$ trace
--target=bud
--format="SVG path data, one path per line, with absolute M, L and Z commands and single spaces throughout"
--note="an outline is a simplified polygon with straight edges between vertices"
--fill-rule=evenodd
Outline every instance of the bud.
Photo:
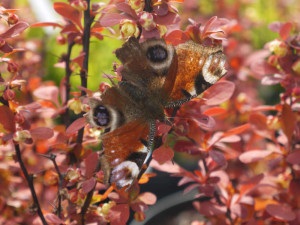
M 81 99 L 76 98 L 72 98 L 74 99 L 69 100 L 67 106 L 68 104 L 69 110 L 70 108 L 73 112 L 74 110 L 74 113 L 78 115 L 79 114 L 82 112 L 82 104 L 80 100 Z
M 77 44 L 82 44 L 82 37 L 78 35 L 78 37 L 77 35 L 74 39 L 74 42 Z
M 4 46 L 6 43 L 6 41 L 2 38 L 0 38 L 0 48 Z
M 19 69 L 17 64 L 11 61 L 7 63 L 7 69 L 10 73 L 14 73 L 18 72 Z
M 153 30 L 156 26 L 156 24 L 153 19 L 153 15 L 150 13 L 146 12 L 142 12 L 140 15 L 139 23 L 140 23 L 143 28 L 147 31 Z
M 137 25 L 134 21 L 126 19 L 125 19 L 120 22 L 120 32 L 123 38 L 127 38 L 132 36 L 137 37 L 138 37 L 140 33 L 139 29 Z
M 66 174 L 65 179 L 70 182 L 75 183 L 79 181 L 81 177 L 81 174 L 79 169 L 68 169 L 67 173 Z
M 58 37 L 57 35 L 56 41 L 58 44 L 63 45 L 66 43 L 66 38 L 60 35 Z
M 294 64 L 293 62 L 292 69 L 293 71 L 299 75 L 300 75 L 300 60 L 297 60 Z
M 17 23 L 19 20 L 18 16 L 15 14 L 12 13 L 8 15 L 7 21 L 9 25 L 13 25 Z
M 274 41 L 270 42 L 268 46 L 269 46 L 269 50 L 275 54 L 276 55 L 280 57 L 282 57 L 286 55 L 288 51 L 288 47 L 284 42 L 277 40 L 272 40 Z
M 129 4 L 131 8 L 137 12 L 139 12 L 143 11 L 143 10 L 145 6 L 145 0 L 128 0 L 128 4 Z
M 15 98 L 15 92 L 11 89 L 6 89 L 3 94 L 3 98 L 7 101 L 12 100 Z
M 14 121 L 19 124 L 23 124 L 25 122 L 25 118 L 22 114 L 18 113 L 17 113 L 14 118 Z
M 72 1 L 71 6 L 79 11 L 83 11 L 87 10 L 88 6 L 87 2 L 84 0 L 74 0 L 76 1 Z
M 15 132 L 13 139 L 16 142 L 24 142 L 28 140 L 26 139 L 31 139 L 31 135 L 29 131 L 27 130 L 23 130 Z
M 160 37 L 164 36 L 167 32 L 167 27 L 164 25 L 157 25 L 157 28 L 160 34 Z

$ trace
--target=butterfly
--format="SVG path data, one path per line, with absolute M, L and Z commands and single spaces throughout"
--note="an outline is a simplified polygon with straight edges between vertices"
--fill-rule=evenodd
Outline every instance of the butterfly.
M 123 65 L 121 72 L 122 79 L 118 84 L 107 89 L 99 99 L 94 97 L 89 99 L 90 110 L 87 114 L 88 121 L 92 126 L 106 128 L 102 136 L 103 153 L 101 157 L 101 167 L 104 172 L 104 183 L 114 183 L 119 188 L 128 187 L 144 173 L 144 166 L 149 162 L 154 145 L 154 140 L 156 129 L 156 121 L 166 121 L 165 109 L 178 107 L 193 98 L 199 95 L 225 75 L 226 71 L 225 66 L 226 59 L 221 46 L 208 47 L 191 41 L 174 46 L 168 44 L 162 39 L 150 39 L 140 43 L 137 38 L 131 37 L 122 47 L 116 50 L 116 55 Z

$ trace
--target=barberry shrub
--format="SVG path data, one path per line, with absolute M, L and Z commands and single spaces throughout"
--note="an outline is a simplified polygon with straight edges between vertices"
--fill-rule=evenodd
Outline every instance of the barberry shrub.
M 157 202 L 155 193 L 141 191 L 141 185 L 150 182 L 155 173 L 146 173 L 128 189 L 121 189 L 103 184 L 104 176 L 99 160 L 101 152 L 101 130 L 90 126 L 83 115 L 89 111 L 88 98 L 100 95 L 114 83 L 120 80 L 120 65 L 111 61 L 108 66 L 114 71 L 103 74 L 97 73 L 99 62 L 113 57 L 113 52 L 94 52 L 92 46 L 105 41 L 111 42 L 117 40 L 125 41 L 133 35 L 142 41 L 152 38 L 162 38 L 174 45 L 190 40 L 205 45 L 222 44 L 227 58 L 227 75 L 200 96 L 184 104 L 175 114 L 168 112 L 171 117 L 172 125 L 158 122 L 157 136 L 161 139 L 161 145 L 153 151 L 151 167 L 180 178 L 178 186 L 182 187 L 183 194 L 193 190 L 196 194 L 191 204 L 204 218 L 191 224 L 300 224 L 300 218 L 300 119 L 300 46 L 299 25 L 294 21 L 300 15 L 289 3 L 279 0 L 275 4 L 262 1 L 230 1 L 160 0 L 112 0 L 106 3 L 87 0 L 70 0 L 62 2 L 56 0 L 53 7 L 62 22 L 36 22 L 25 13 L 30 9 L 23 5 L 20 9 L 11 1 L 4 1 L 0 9 L 0 71 L 0 224 L 107 224 L 120 225 L 128 223 L 130 216 L 137 221 L 145 220 L 147 208 Z M 52 34 L 57 42 L 31 34 L 44 27 L 52 27 L 56 33 Z M 55 65 L 48 65 L 47 50 L 54 54 L 61 52 Z M 187 164 L 197 161 L 192 171 L 188 170 L 183 164 L 176 161 L 179 156 Z M 57 77 L 50 73 L 64 74 Z

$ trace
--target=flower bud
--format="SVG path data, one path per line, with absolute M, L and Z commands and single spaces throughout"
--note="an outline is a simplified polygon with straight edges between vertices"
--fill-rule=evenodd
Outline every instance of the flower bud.
M 88 5 L 86 1 L 84 0 L 76 0 L 72 2 L 71 5 L 71 6 L 79 11 L 85 11 L 88 7 Z
M 299 75 L 300 75 L 300 60 L 297 60 L 294 64 L 293 62 L 292 69 L 293 71 Z
M 15 14 L 12 13 L 8 15 L 7 21 L 9 25 L 13 25 L 17 23 L 19 21 L 19 17 Z
M 13 100 L 15 97 L 15 92 L 11 89 L 6 89 L 3 94 L 3 98 L 8 101 L 11 100 Z
M 276 55 L 280 57 L 282 57 L 286 55 L 288 51 L 288 47 L 284 42 L 277 40 L 273 40 L 273 41 L 269 43 L 269 50 L 275 54 Z
M 7 69 L 10 73 L 14 73 L 18 72 L 19 69 L 17 64 L 11 61 L 9 63 L 8 61 L 7 68 Z
M 123 38 L 127 38 L 132 36 L 137 37 L 138 37 L 140 33 L 139 29 L 137 25 L 134 21 L 126 19 L 125 19 L 120 22 L 120 32 Z
M 147 31 L 153 30 L 156 26 L 156 24 L 153 19 L 153 15 L 150 13 L 146 12 L 142 12 L 140 15 L 139 23 L 140 23 L 143 28 Z
M 23 130 L 15 132 L 13 139 L 14 141 L 19 142 L 24 142 L 28 139 L 31 139 L 31 135 L 29 131 L 27 130 Z
M 128 0 L 128 4 L 129 4 L 131 8 L 137 12 L 139 12 L 143 11 L 143 10 L 145 6 L 145 0 Z
M 73 112 L 74 110 L 74 113 L 78 115 L 79 114 L 82 112 L 82 104 L 80 100 L 81 99 L 76 98 L 72 98 L 74 99 L 69 100 L 67 106 L 68 104 L 69 110 L 70 108 Z
M 56 41 L 58 44 L 63 45 L 66 43 L 66 38 L 60 35 L 58 37 L 57 35 Z
M 6 43 L 6 41 L 2 38 L 0 38 L 0 48 L 4 46 Z
M 167 27 L 164 25 L 157 25 L 157 28 L 160 34 L 160 38 L 161 37 L 167 33 Z

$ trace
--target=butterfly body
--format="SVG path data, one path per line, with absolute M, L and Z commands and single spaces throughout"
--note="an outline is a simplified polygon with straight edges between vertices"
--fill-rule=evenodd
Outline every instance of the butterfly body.
M 106 127 L 106 132 L 101 136 L 104 153 L 101 159 L 101 165 L 105 175 L 105 182 L 110 183 L 116 183 L 117 187 L 121 188 L 129 185 L 141 175 L 142 168 L 151 155 L 156 128 L 155 125 L 156 120 L 166 121 L 164 109 L 179 106 L 192 98 L 197 96 L 222 77 L 227 72 L 224 68 L 225 61 L 225 57 L 220 47 L 208 47 L 197 44 L 191 41 L 181 44 L 175 47 L 171 45 L 167 45 L 163 39 L 154 39 L 148 40 L 140 44 L 136 38 L 130 38 L 122 47 L 116 51 L 116 55 L 122 63 L 123 67 L 121 71 L 122 79 L 117 85 L 110 88 L 102 94 L 101 99 L 91 98 L 90 103 L 91 109 L 87 116 L 88 120 L 92 126 Z

